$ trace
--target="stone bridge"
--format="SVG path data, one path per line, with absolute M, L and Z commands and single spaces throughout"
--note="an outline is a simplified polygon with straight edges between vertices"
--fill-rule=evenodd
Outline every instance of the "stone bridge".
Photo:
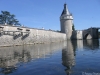
M 99 38 L 98 34 L 99 36 L 99 31 L 98 31 L 100 28 L 100 27 L 93 27 L 83 30 L 83 39 L 98 39 Z

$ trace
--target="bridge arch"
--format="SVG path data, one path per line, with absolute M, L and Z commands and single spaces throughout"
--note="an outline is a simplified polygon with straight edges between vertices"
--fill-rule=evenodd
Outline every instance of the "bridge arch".
M 83 30 L 83 39 L 96 39 L 100 38 L 100 28 L 98 27 L 99 28 L 93 27 Z
M 87 33 L 86 35 L 85 33 L 84 39 L 92 39 L 92 38 L 91 34 Z

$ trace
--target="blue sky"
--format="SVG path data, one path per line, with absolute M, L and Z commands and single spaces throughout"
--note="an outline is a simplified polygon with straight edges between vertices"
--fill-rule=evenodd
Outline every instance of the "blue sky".
M 60 20 L 59 18 L 62 12 L 63 8 L 63 6 L 65 2 L 66 1 L 69 11 L 73 14 L 74 20 L 75 29 L 79 30 L 86 29 L 90 27 L 100 27 L 100 0 L 0 0 L 0 11 L 8 11 L 12 14 L 15 14 L 17 19 L 19 20 L 22 25 L 29 27 L 36 28 L 40 28 L 40 30 L 43 26 L 45 29 L 60 30 Z

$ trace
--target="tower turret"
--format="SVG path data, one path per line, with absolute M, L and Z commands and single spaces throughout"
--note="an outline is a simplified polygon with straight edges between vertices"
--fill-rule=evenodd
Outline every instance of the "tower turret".
M 71 12 L 69 12 L 66 4 L 64 4 L 64 8 L 60 17 L 61 31 L 62 33 L 66 33 L 67 39 L 71 39 L 72 34 L 72 30 L 73 20 L 72 14 L 69 13 Z

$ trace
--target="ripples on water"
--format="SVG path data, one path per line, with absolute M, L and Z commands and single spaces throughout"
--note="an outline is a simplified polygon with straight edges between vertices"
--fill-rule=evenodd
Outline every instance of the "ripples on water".
M 71 41 L 70 40 L 66 42 L 56 43 L 46 44 L 28 45 L 21 46 L 9 47 L 1 47 L 0 50 L 0 75 L 79 75 L 94 74 L 100 74 L 100 40 L 87 40 L 81 41 L 83 40 Z

